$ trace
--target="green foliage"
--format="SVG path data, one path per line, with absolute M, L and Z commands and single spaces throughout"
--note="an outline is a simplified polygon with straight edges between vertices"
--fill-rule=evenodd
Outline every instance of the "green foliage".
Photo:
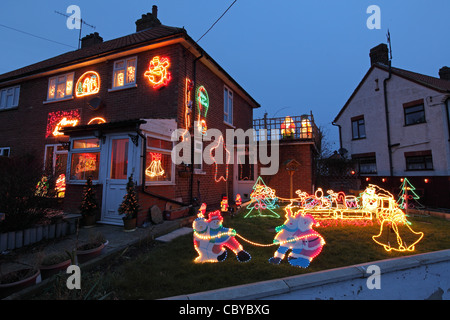
M 84 187 L 82 203 L 81 202 L 80 210 L 82 215 L 93 216 L 98 212 L 99 208 L 98 203 L 93 186 L 92 181 L 92 177 L 88 177 L 86 182 L 86 186 Z
M 131 175 L 128 180 L 126 188 L 127 192 L 123 199 L 123 200 L 118 210 L 119 214 L 123 214 L 126 215 L 122 218 L 125 220 L 130 220 L 136 218 L 139 210 L 139 204 L 138 204 L 136 191 L 135 184 L 133 180 L 133 175 Z

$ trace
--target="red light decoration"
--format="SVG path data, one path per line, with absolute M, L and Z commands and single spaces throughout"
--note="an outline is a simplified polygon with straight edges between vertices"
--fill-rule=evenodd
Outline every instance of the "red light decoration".
M 157 153 L 150 153 L 152 158 L 152 160 L 149 166 L 146 170 L 145 172 L 147 176 L 152 177 L 156 177 L 164 175 L 165 171 L 162 167 L 161 161 L 162 155 L 163 154 Z
M 227 212 L 228 210 L 228 201 L 227 196 L 224 196 L 222 199 L 220 206 L 221 204 L 221 211 L 223 212 Z
M 223 136 L 220 136 L 215 146 L 211 148 L 210 152 L 210 156 L 214 163 L 215 167 L 215 171 L 214 178 L 215 182 L 225 181 L 225 183 L 228 179 L 229 169 L 229 165 L 231 158 L 231 154 L 229 150 L 225 147 L 225 142 L 224 144 Z M 213 150 L 216 150 L 221 144 L 226 152 L 226 167 L 225 176 L 221 175 L 223 176 L 218 177 L 218 164 L 215 158 L 215 156 L 213 156 Z
M 148 78 L 149 82 L 152 84 L 154 89 L 157 89 L 163 86 L 167 86 L 171 79 L 171 73 L 167 70 L 170 66 L 170 62 L 168 58 L 164 57 L 155 56 L 150 62 L 148 71 L 145 72 L 144 76 Z
M 79 97 L 86 96 L 98 93 L 100 89 L 100 77 L 98 73 L 93 71 L 89 71 L 85 73 L 78 79 L 78 80 L 76 84 L 76 96 Z
M 79 124 L 81 119 L 81 115 L 79 109 L 64 111 L 58 111 L 49 113 L 48 116 L 46 132 L 45 138 L 48 138 L 50 136 L 61 136 L 64 134 L 59 130 L 65 127 L 71 126 L 73 127 Z
M 55 184 L 55 188 L 58 197 L 64 197 L 66 188 L 66 179 L 65 174 L 60 174 L 57 179 Z
M 100 117 L 94 117 L 96 118 L 92 118 L 88 123 L 88 125 L 95 124 L 99 124 L 106 123 L 106 120 L 104 118 Z

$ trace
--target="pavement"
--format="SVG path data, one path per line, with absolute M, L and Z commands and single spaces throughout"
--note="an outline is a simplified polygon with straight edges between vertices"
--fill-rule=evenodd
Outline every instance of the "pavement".
M 50 240 L 44 240 L 29 246 L 4 252 L 0 254 L 0 273 L 5 274 L 12 271 L 33 267 L 37 267 L 40 259 L 43 255 L 56 252 L 72 251 L 74 247 L 87 243 L 91 239 L 100 233 L 107 241 L 101 255 L 79 266 L 86 267 L 97 264 L 112 255 L 123 250 L 129 246 L 150 239 L 155 239 L 159 241 L 170 241 L 174 238 L 187 233 L 192 232 L 191 226 L 192 220 L 196 217 L 187 217 L 185 218 L 169 221 L 166 220 L 159 224 L 150 224 L 144 227 L 138 227 L 135 231 L 129 232 L 125 232 L 122 226 L 118 226 L 102 224 L 97 223 L 94 227 L 88 228 L 80 227 L 77 233 L 71 234 L 61 238 Z M 14 294 L 6 299 L 20 299 L 22 295 L 37 289 L 37 288 L 52 279 L 47 279 L 39 283 Z

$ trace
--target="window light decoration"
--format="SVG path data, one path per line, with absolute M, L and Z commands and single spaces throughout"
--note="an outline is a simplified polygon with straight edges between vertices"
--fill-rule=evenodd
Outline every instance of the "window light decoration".
M 152 160 L 149 166 L 145 171 L 146 175 L 152 178 L 154 177 L 163 176 L 165 172 L 165 171 L 162 167 L 161 161 L 162 155 L 163 154 L 157 153 L 150 153 L 152 158 Z
M 225 143 L 222 136 L 221 135 L 217 141 L 217 144 L 210 149 L 210 156 L 213 161 L 215 167 L 214 174 L 214 178 L 215 182 L 225 181 L 225 183 L 228 179 L 229 171 L 229 164 L 231 160 L 231 155 L 230 151 L 226 148 Z M 221 144 L 226 153 L 225 158 L 225 175 L 220 175 L 222 176 L 218 177 L 218 163 L 216 160 L 217 154 L 214 150 L 218 148 L 220 148 Z M 219 163 L 222 163 L 221 159 Z M 213 157 L 213 152 L 214 151 L 214 155 Z
M 206 135 L 207 127 L 206 118 L 210 103 L 209 97 L 205 87 L 204 86 L 200 86 L 197 90 L 196 94 L 197 96 L 197 107 L 198 115 L 197 124 L 199 132 L 200 132 L 204 135 Z
M 85 73 L 78 79 L 78 80 L 76 84 L 76 96 L 79 97 L 86 96 L 98 93 L 100 89 L 100 77 L 98 73 L 93 71 L 89 71 Z
M 290 138 L 294 137 L 295 131 L 295 124 L 291 117 L 287 115 L 284 121 L 281 125 L 280 127 L 281 131 L 281 134 L 283 138 Z
M 259 177 L 253 187 L 253 190 L 250 196 L 251 200 L 250 204 L 246 208 L 251 210 L 243 217 L 246 218 L 259 216 L 262 217 L 267 217 L 280 218 L 280 216 L 273 210 L 278 207 L 277 203 L 278 199 L 275 194 L 275 190 L 267 186 L 264 182 L 261 177 Z M 258 213 L 252 213 L 256 209 Z
M 250 254 L 244 250 L 242 245 L 237 241 L 235 237 L 238 233 L 233 229 L 223 227 L 223 218 L 219 210 L 210 213 L 207 220 L 203 214 L 199 214 L 193 223 L 193 229 L 194 247 L 198 255 L 194 261 L 198 263 L 210 262 L 220 262 L 225 260 L 227 256 L 227 252 L 226 248 L 230 249 L 235 254 L 238 261 L 241 262 L 248 262 L 251 258 Z
M 63 127 L 74 126 L 78 125 L 81 120 L 80 110 L 76 109 L 74 110 L 64 111 L 60 111 L 52 112 L 48 114 L 46 133 L 45 137 L 47 138 L 51 136 L 55 137 L 64 135 L 60 131 Z
M 312 228 L 316 223 L 314 219 L 311 215 L 304 215 L 300 209 L 294 213 L 292 205 L 285 208 L 286 216 L 285 214 L 286 220 L 283 225 L 276 228 L 277 233 L 274 239 L 274 244 L 280 245 L 272 258 L 268 261 L 273 264 L 279 264 L 285 257 L 288 251 L 291 250 L 287 259 L 290 265 L 302 268 L 306 268 L 310 265 L 311 261 L 321 253 L 322 249 L 326 242 L 322 236 Z
M 149 69 L 145 72 L 144 76 L 147 77 L 150 83 L 154 89 L 157 89 L 168 85 L 171 79 L 171 74 L 168 70 L 170 66 L 170 60 L 166 57 L 162 57 L 156 56 L 149 62 Z

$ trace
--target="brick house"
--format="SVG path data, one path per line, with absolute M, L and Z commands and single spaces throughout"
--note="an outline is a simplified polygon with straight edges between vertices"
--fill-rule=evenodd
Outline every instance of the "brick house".
M 335 118 L 334 123 L 339 129 L 341 148 L 347 151 L 346 156 L 353 159 L 356 163 L 355 171 L 361 177 L 362 187 L 369 183 L 377 184 L 397 194 L 402 183 L 401 179 L 406 177 L 414 185 L 423 205 L 450 208 L 450 68 L 444 67 L 439 70 L 439 77 L 434 77 L 391 66 L 387 44 L 381 44 L 370 50 L 371 66 L 351 96 Z
M 121 225 L 123 221 L 116 211 L 124 195 L 127 179 L 132 174 L 138 185 L 141 208 L 138 218 L 138 226 L 147 219 L 149 207 L 156 205 L 162 210 L 169 206 L 186 206 L 195 204 L 194 198 L 209 205 L 218 205 L 224 193 L 231 198 L 248 183 L 241 185 L 239 170 L 250 170 L 236 165 L 207 165 L 204 161 L 191 165 L 173 164 L 171 152 L 175 143 L 170 137 L 176 129 L 189 129 L 190 137 L 198 130 L 194 122 L 198 120 L 209 128 L 220 129 L 225 139 L 225 130 L 239 128 L 246 130 L 252 127 L 253 109 L 259 107 L 258 103 L 190 37 L 184 28 L 167 27 L 158 20 L 156 5 L 151 12 L 136 21 L 136 33 L 104 42 L 97 32 L 83 38 L 81 48 L 17 70 L 0 75 L 0 155 L 13 156 L 31 152 L 43 161 L 44 168 L 56 177 L 65 177 L 66 186 L 64 208 L 68 212 L 77 212 L 86 178 L 92 176 L 102 209 L 96 220 L 103 223 Z M 191 143 L 192 159 L 196 160 L 209 142 Z M 228 175 L 227 181 L 214 179 L 218 174 Z

